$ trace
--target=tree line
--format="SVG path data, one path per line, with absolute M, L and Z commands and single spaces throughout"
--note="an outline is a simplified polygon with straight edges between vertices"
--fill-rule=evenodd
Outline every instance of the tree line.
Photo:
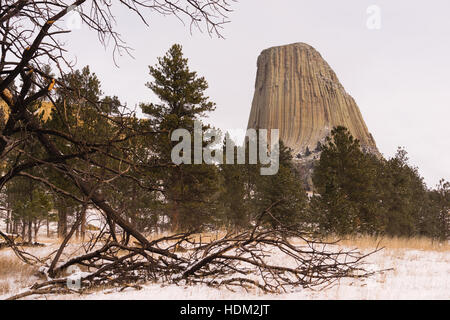
M 319 147 L 320 157 L 314 165 L 313 181 L 315 194 L 309 199 L 289 148 L 280 143 L 280 162 L 278 174 L 271 176 L 260 176 L 259 165 L 246 164 L 198 165 L 174 165 L 171 161 L 171 152 L 176 142 L 172 141 L 169 134 L 180 127 L 193 132 L 194 121 L 203 121 L 203 129 L 211 128 L 203 120 L 216 106 L 206 94 L 208 87 L 206 79 L 190 69 L 180 45 L 175 45 L 148 70 L 153 80 L 145 85 L 158 97 L 159 103 L 143 103 L 139 106 L 145 117 L 138 117 L 134 111 L 124 115 L 121 102 L 116 96 L 104 96 L 99 78 L 87 67 L 72 72 L 57 80 L 59 85 L 51 101 L 38 100 L 30 107 L 31 113 L 37 115 L 43 132 L 51 135 L 51 142 L 66 154 L 63 162 L 91 184 L 95 190 L 86 190 L 81 183 L 67 179 L 67 169 L 58 165 L 60 158 L 48 156 L 46 146 L 34 143 L 30 137 L 39 139 L 38 132 L 18 130 L 12 134 L 17 141 L 30 141 L 6 155 L 2 163 L 3 177 L 14 174 L 16 179 L 4 179 L 1 194 L 2 210 L 8 233 L 18 233 L 29 242 L 36 241 L 39 229 L 46 225 L 50 237 L 49 223 L 57 222 L 57 235 L 64 238 L 70 232 L 85 238 L 87 225 L 86 216 L 88 208 L 101 206 L 90 199 L 90 192 L 98 192 L 112 207 L 116 208 L 125 223 L 140 232 L 152 232 L 163 229 L 174 231 L 226 229 L 243 230 L 251 228 L 256 222 L 265 224 L 269 228 L 288 226 L 293 229 L 307 230 L 324 235 L 331 234 L 345 235 L 355 233 L 412 237 L 421 235 L 443 240 L 449 238 L 450 183 L 442 181 L 436 189 L 429 190 L 415 167 L 409 165 L 406 151 L 400 148 L 394 157 L 387 160 L 362 151 L 358 143 L 345 127 L 336 127 Z M 2 107 L 2 131 L 7 127 L 10 114 L 8 108 Z M 112 230 L 121 228 L 106 215 L 106 222 Z M 255 221 L 265 209 L 270 213 L 263 216 L 263 221 Z

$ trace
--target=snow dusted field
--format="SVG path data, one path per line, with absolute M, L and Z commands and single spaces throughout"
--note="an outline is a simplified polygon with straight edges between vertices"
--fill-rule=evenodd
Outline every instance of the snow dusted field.
M 450 299 L 450 252 L 428 252 L 408 250 L 386 250 L 368 258 L 368 267 L 374 270 L 393 268 L 395 270 L 380 274 L 365 280 L 351 280 L 347 279 L 342 281 L 331 288 L 316 291 L 301 288 L 291 293 L 276 295 L 266 295 L 256 292 L 247 293 L 244 291 L 232 292 L 226 289 L 218 290 L 206 286 L 180 287 L 173 285 L 163 287 L 157 284 L 149 285 L 138 291 L 131 289 L 125 292 L 116 292 L 112 290 L 80 297 L 71 297 L 69 298 L 95 299 L 222 299 L 351 299 Z
M 255 290 L 247 293 L 244 289 L 234 292 L 224 289 L 216 289 L 201 285 L 187 287 L 183 286 L 155 284 L 147 284 L 140 290 L 130 288 L 120 292 L 115 289 L 108 289 L 90 294 L 80 295 L 48 296 L 39 298 L 54 299 L 191 299 L 228 299 L 232 300 L 243 299 L 379 299 L 450 299 L 450 250 L 441 251 L 409 249 L 387 248 L 367 258 L 366 268 L 370 270 L 393 269 L 363 280 L 345 279 L 330 288 L 319 290 L 315 290 L 299 288 L 293 292 L 277 295 L 267 295 Z M 28 286 L 33 284 L 38 278 L 32 274 L 13 273 L 5 277 L 0 271 L 0 286 L 7 287 L 7 294 L 0 294 L 0 299 L 6 298 L 23 290 Z M 55 249 L 54 244 L 44 248 L 36 248 L 32 249 L 35 254 L 40 255 L 47 254 Z M 12 261 L 16 258 L 9 249 L 2 249 L 0 253 L 0 261 L 6 258 Z

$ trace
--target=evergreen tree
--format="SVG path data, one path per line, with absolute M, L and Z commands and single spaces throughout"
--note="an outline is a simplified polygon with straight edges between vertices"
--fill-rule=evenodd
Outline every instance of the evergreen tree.
M 316 146 L 315 151 L 316 152 L 320 152 L 322 147 L 322 145 L 320 141 L 319 140 Z
M 245 146 L 245 154 L 246 160 L 244 164 L 237 164 L 237 153 L 242 151 L 243 146 L 235 146 L 234 151 L 234 164 L 229 164 L 225 163 L 220 166 L 220 172 L 222 179 L 220 199 L 222 210 L 222 220 L 226 227 L 236 229 L 244 229 L 249 227 L 255 210 L 254 192 L 256 189 L 256 181 L 259 174 L 259 167 L 255 164 L 249 164 L 248 157 L 248 140 Z M 225 159 L 227 155 L 225 143 L 234 143 L 227 132 L 224 142 L 223 153 Z
M 448 210 L 448 185 L 442 182 L 437 190 L 428 191 L 422 177 L 418 174 L 418 169 L 408 164 L 407 152 L 400 147 L 395 156 L 389 160 L 379 159 L 373 155 L 364 153 L 360 150 L 359 142 L 352 137 L 348 130 L 342 127 L 332 129 L 331 135 L 321 147 L 322 152 L 320 159 L 316 164 L 313 176 L 314 185 L 320 195 L 312 198 L 310 206 L 310 218 L 323 232 L 332 232 L 340 234 L 358 233 L 381 234 L 409 237 L 421 235 L 442 239 L 449 235 Z
M 21 235 L 23 240 L 25 240 L 32 244 L 34 236 L 34 242 L 37 242 L 37 235 L 43 221 L 49 218 L 49 212 L 52 208 L 52 202 L 51 195 L 43 188 L 38 184 L 30 180 L 26 180 L 23 178 L 19 178 L 10 182 L 6 187 L 6 193 L 8 206 L 12 211 L 12 220 L 14 220 L 22 225 Z
M 274 175 L 260 176 L 256 176 L 256 190 L 255 199 L 257 206 L 258 214 L 272 205 L 274 206 L 269 210 L 270 214 L 265 215 L 263 221 L 272 227 L 276 227 L 280 225 L 289 226 L 293 227 L 300 223 L 305 221 L 305 213 L 307 198 L 302 182 L 299 175 L 292 162 L 292 150 L 287 147 L 280 140 L 279 147 L 279 168 L 278 173 Z
M 395 156 L 387 161 L 383 167 L 384 175 L 380 186 L 383 192 L 383 205 L 386 210 L 386 226 L 385 231 L 387 235 L 406 236 L 414 236 L 420 234 L 420 220 L 427 210 L 427 201 L 426 187 L 416 168 L 409 166 L 408 161 L 407 153 L 404 149 L 399 148 Z
M 215 109 L 215 104 L 204 94 L 208 86 L 207 82 L 203 77 L 199 77 L 196 72 L 190 71 L 187 59 L 183 57 L 181 45 L 175 44 L 169 50 L 164 57 L 158 59 L 158 65 L 150 67 L 150 74 L 155 80 L 146 84 L 160 100 L 160 104 L 141 104 L 142 111 L 149 116 L 149 125 L 155 130 L 161 132 L 151 146 L 152 150 L 158 157 L 161 163 L 171 163 L 171 150 L 177 143 L 170 140 L 170 134 L 174 129 L 183 128 L 192 132 L 194 128 L 194 122 Z M 167 203 L 167 212 L 171 220 L 173 230 L 199 227 L 201 223 L 213 222 L 213 213 L 217 210 L 215 200 L 218 189 L 218 170 L 216 166 L 203 164 L 195 165 L 182 164 L 177 166 L 171 166 L 160 171 L 160 178 L 162 182 Z M 203 126 L 204 131 L 209 127 Z
M 307 145 L 305 152 L 305 156 L 307 157 L 311 155 L 312 153 Z
M 102 98 L 101 83 L 95 73 L 91 72 L 88 65 L 79 70 L 75 70 L 60 80 L 66 85 L 57 90 L 55 100 L 56 105 L 45 122 L 47 128 L 61 132 L 69 132 L 75 140 L 91 143 L 101 143 L 105 138 L 114 134 L 108 119 L 98 116 L 98 107 L 107 114 L 114 114 L 120 104 L 116 97 L 110 97 Z M 84 236 L 86 215 L 81 204 L 74 200 L 55 192 L 53 201 L 58 212 L 58 237 L 65 237 L 69 230 L 68 222 L 70 217 L 78 213 L 84 216 L 79 230 Z M 81 199 L 82 195 L 66 176 L 57 171 L 51 170 L 46 174 L 54 185 L 64 190 L 68 190 Z M 60 149 L 68 153 L 74 153 L 73 144 L 67 144 L 66 140 L 57 138 L 53 141 Z M 104 166 L 111 159 L 99 155 L 89 160 Z M 67 162 L 73 164 L 77 161 L 79 166 L 83 161 L 72 159 Z M 93 171 L 93 167 L 85 165 L 83 169 L 87 171 Z M 54 110 L 64 110 L 58 113 Z M 97 169 L 100 175 L 104 173 Z M 98 100 L 103 103 L 97 104 Z
M 315 166 L 313 176 L 314 185 L 320 196 L 315 197 L 311 203 L 311 216 L 325 231 L 343 234 L 358 232 L 378 233 L 382 230 L 380 205 L 381 197 L 375 184 L 378 172 L 377 159 L 362 152 L 360 148 L 359 141 L 354 139 L 346 127 L 338 126 L 331 131 L 331 135 L 327 137 L 325 143 L 321 145 L 322 152 L 319 160 Z
M 442 179 L 435 190 L 428 191 L 428 203 L 427 207 L 428 209 L 422 218 L 421 229 L 421 233 L 426 236 L 434 238 L 443 241 L 450 239 L 450 183 Z
M 288 148 L 281 141 L 279 147 L 279 169 L 275 175 L 260 175 L 261 164 L 249 164 L 249 141 L 246 141 L 245 148 L 246 164 L 236 164 L 237 154 L 235 150 L 235 164 L 224 164 L 220 166 L 223 183 L 220 198 L 224 212 L 224 219 L 227 225 L 239 229 L 246 229 L 256 222 L 262 212 L 270 208 L 263 216 L 262 223 L 270 227 L 275 228 L 281 224 L 292 227 L 298 227 L 298 224 L 305 221 L 305 210 L 307 203 L 307 198 L 299 175 L 292 162 L 292 150 Z M 237 146 L 236 150 L 242 148 Z

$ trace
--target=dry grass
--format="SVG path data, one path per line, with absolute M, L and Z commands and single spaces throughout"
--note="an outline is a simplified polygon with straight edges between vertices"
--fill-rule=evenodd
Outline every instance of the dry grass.
M 10 292 L 10 286 L 9 282 L 3 281 L 0 280 L 0 295 L 2 295 L 6 294 Z
M 428 251 L 446 252 L 450 250 L 450 241 L 441 242 L 424 237 L 414 237 L 410 238 L 402 237 L 390 237 L 386 236 L 378 237 L 357 235 L 359 236 L 346 236 L 342 237 L 330 236 L 323 240 L 327 242 L 333 242 L 339 240 L 339 244 L 351 247 L 356 247 L 362 249 L 373 249 L 377 247 L 384 247 L 390 249 L 404 249 Z M 198 242 L 207 243 L 221 238 L 226 235 L 226 231 L 221 230 L 217 232 L 209 232 L 192 235 L 191 240 Z M 170 233 L 163 233 L 161 234 L 153 234 L 147 237 L 150 241 L 166 236 L 170 236 Z
M 34 267 L 28 265 L 23 263 L 18 258 L 14 256 L 10 257 L 8 256 L 0 255 L 0 295 L 4 295 L 9 293 L 11 291 L 12 283 L 17 282 L 20 287 L 26 286 L 32 283 L 33 279 L 33 275 L 36 271 Z
M 444 242 L 434 241 L 431 239 L 424 237 L 403 238 L 397 237 L 393 237 L 355 236 L 341 238 L 340 244 L 347 246 L 360 248 L 361 249 L 370 249 L 378 247 L 384 247 L 388 249 L 403 249 L 444 252 L 450 251 L 450 242 Z M 338 237 L 329 237 L 326 241 L 336 241 Z
M 11 257 L 7 256 L 0 256 L 0 279 L 2 279 L 10 276 L 13 275 L 21 274 L 25 276 L 29 276 L 34 272 L 34 268 L 18 260 L 15 256 Z
M 450 242 L 441 242 L 433 240 L 429 238 L 423 237 L 404 238 L 398 237 L 389 237 L 385 236 L 381 237 L 367 236 L 350 236 L 338 238 L 330 236 L 323 240 L 330 242 L 340 240 L 339 244 L 351 247 L 356 247 L 362 249 L 373 249 L 377 247 L 384 247 L 390 249 L 406 249 L 443 252 L 450 251 Z M 207 243 L 221 238 L 226 235 L 226 231 L 220 231 L 216 232 L 211 232 L 192 235 L 191 240 L 198 242 Z M 154 240 L 161 237 L 170 235 L 168 232 L 163 234 L 154 234 L 147 238 L 150 240 Z

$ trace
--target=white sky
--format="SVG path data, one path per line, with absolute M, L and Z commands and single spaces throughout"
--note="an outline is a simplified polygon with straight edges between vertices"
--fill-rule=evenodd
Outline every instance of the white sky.
M 242 0 L 235 4 L 230 23 L 223 30 L 224 39 L 213 38 L 194 29 L 193 34 L 174 17 L 151 16 L 149 29 L 134 16 L 124 12 L 117 13 L 118 30 L 133 49 L 134 59 L 125 55 L 118 60 L 119 68 L 114 67 L 111 50 L 100 45 L 94 33 L 83 27 L 69 35 L 68 47 L 76 57 L 79 68 L 88 64 L 99 77 L 105 94 L 116 95 L 130 106 L 156 100 L 144 83 L 151 80 L 148 74 L 148 65 L 155 65 L 157 56 L 162 56 L 173 43 L 183 44 L 185 56 L 189 58 L 191 68 L 206 78 L 210 86 L 208 93 L 218 108 L 207 120 L 216 127 L 227 129 L 246 127 L 252 101 L 256 71 L 256 61 L 260 52 L 268 47 L 296 42 L 305 42 L 316 48 L 333 68 L 348 93 L 354 97 L 381 152 L 387 157 L 393 156 L 398 146 L 406 147 L 412 164 L 418 167 L 429 186 L 435 186 L 441 177 L 450 180 L 450 1 L 446 0 L 421 1 L 403 0 Z M 365 12 L 370 5 L 377 5 L 381 10 L 381 30 L 369 30 L 366 25 L 369 15 Z

